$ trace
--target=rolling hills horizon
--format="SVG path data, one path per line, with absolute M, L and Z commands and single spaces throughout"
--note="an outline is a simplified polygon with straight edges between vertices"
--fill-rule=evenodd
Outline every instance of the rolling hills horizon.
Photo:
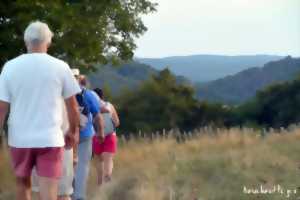
M 256 92 L 268 86 L 273 84 L 292 80 L 299 76 L 300 72 L 300 58 L 292 58 L 290 55 L 280 60 L 268 62 L 262 67 L 255 67 L 244 70 L 233 75 L 229 75 L 225 77 L 212 81 L 206 83 L 202 83 L 195 84 L 197 98 L 203 100 L 226 103 L 233 104 L 238 104 L 248 100 L 256 94 Z
M 283 56 L 273 55 L 260 54 L 254 55 L 239 55 L 235 56 L 219 55 L 200 54 L 198 55 L 178 56 L 174 56 L 158 58 L 140 58 L 138 57 L 133 60 L 146 64 L 152 67 L 157 70 L 161 70 L 167 68 L 176 75 L 183 76 L 195 83 L 200 82 L 206 82 L 214 80 L 225 77 L 229 75 L 233 75 L 239 72 L 249 68 L 256 67 L 261 67 L 268 62 L 273 61 L 279 60 L 283 58 Z
M 282 81 L 292 80 L 300 69 L 299 62 L 300 58 L 293 58 L 289 56 L 278 60 L 276 59 L 266 63 L 264 65 L 257 67 L 239 67 L 240 71 L 236 73 L 223 76 L 214 80 L 203 82 L 191 82 L 186 76 L 175 74 L 171 67 L 170 70 L 181 83 L 188 83 L 195 88 L 196 96 L 198 99 L 216 102 L 234 104 L 243 102 L 254 96 L 256 92 L 271 84 Z M 161 69 L 154 68 L 148 64 L 144 64 L 141 60 L 136 60 L 126 63 L 125 63 L 118 67 L 109 66 L 109 65 L 100 67 L 96 73 L 89 75 L 89 78 L 93 87 L 99 87 L 108 86 L 114 96 L 118 96 L 124 89 L 134 90 L 153 75 L 157 74 Z M 270 58 L 273 56 L 260 55 L 262 56 L 250 56 L 250 60 L 256 58 L 260 58 L 261 60 L 265 60 L 265 58 Z M 173 60 L 178 57 L 172 57 L 169 59 Z M 249 60 L 248 55 L 243 58 Z M 211 56 L 212 59 L 220 56 Z M 196 61 L 200 56 L 195 56 Z M 238 56 L 238 60 L 242 59 Z M 227 70 L 224 74 L 228 74 Z M 280 57 L 274 57 L 278 59 Z

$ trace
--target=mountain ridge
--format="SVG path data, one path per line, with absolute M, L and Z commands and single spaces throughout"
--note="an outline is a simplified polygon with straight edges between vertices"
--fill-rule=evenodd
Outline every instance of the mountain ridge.
M 201 55 L 177 56 L 173 56 L 161 58 L 134 58 L 138 61 L 149 65 L 157 70 L 161 70 L 167 67 L 170 71 L 176 75 L 184 76 L 189 79 L 193 82 L 205 82 L 215 80 L 224 77 L 228 75 L 232 75 L 248 68 L 255 67 L 261 67 L 268 62 L 284 58 L 282 56 L 270 55 L 263 54 L 251 55 L 243 55 L 233 56 L 219 55 L 199 54 Z
M 234 75 L 227 76 L 223 78 L 213 81 L 208 82 L 203 84 L 195 84 L 196 94 L 199 99 L 204 100 L 233 104 L 237 103 L 241 103 L 245 101 L 254 96 L 257 91 L 262 89 L 267 86 L 272 84 L 291 80 L 295 78 L 300 72 L 300 58 L 293 58 L 289 56 L 285 58 L 278 61 L 273 61 L 269 62 L 262 67 L 256 67 L 247 69 L 240 72 Z

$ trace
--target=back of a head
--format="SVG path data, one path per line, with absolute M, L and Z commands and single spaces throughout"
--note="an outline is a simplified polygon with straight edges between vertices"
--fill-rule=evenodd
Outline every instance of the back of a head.
M 79 84 L 82 86 L 87 87 L 88 84 L 87 81 L 86 77 L 83 75 L 79 75 L 78 78 Z
M 39 21 L 35 21 L 35 22 L 30 23 L 25 30 L 24 35 L 24 40 L 27 46 L 31 46 L 48 45 L 50 44 L 53 36 L 53 34 L 46 23 L 43 23 Z
M 103 101 L 104 96 L 103 91 L 103 90 L 99 88 L 95 88 L 94 91 Z

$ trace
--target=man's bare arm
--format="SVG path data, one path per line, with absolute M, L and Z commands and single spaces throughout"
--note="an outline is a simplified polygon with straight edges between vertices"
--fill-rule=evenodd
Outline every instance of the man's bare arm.
M 101 113 L 109 113 L 110 112 L 105 106 L 101 106 Z
M 79 139 L 79 131 L 80 121 L 78 105 L 75 96 L 73 96 L 65 100 L 66 108 L 68 117 L 69 125 L 69 130 L 65 137 L 66 147 L 67 148 L 72 148 L 72 146 L 75 150 L 77 147 L 76 147 L 78 143 Z
M 73 166 L 75 166 L 78 162 L 78 143 L 75 143 L 73 146 Z M 77 136 L 77 139 L 74 140 L 79 141 L 79 136 L 80 128 L 78 127 L 76 131 L 77 133 L 76 132 Z
M 99 113 L 94 117 L 94 121 L 97 128 L 97 136 L 103 139 L 104 139 L 104 123 L 103 116 Z
M 72 133 L 76 133 L 78 128 L 80 124 L 80 120 L 78 107 L 76 98 L 74 97 L 76 96 L 71 96 L 71 97 L 65 100 L 66 107 L 68 116 L 69 124 L 69 128 Z
M 10 104 L 6 102 L 2 101 L 0 101 L 0 130 L 2 130 L 6 116 L 8 112 L 9 108 L 9 106 Z
M 115 126 L 115 127 L 119 127 L 120 126 L 120 122 L 117 111 L 116 110 L 114 106 L 112 104 L 111 108 L 112 106 L 112 119 Z

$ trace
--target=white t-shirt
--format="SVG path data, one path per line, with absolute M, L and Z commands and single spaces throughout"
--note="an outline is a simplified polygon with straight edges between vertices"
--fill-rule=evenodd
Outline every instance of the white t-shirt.
M 65 135 L 66 135 L 68 130 L 69 130 L 69 126 L 68 115 L 65 103 L 63 99 L 62 100 L 63 111 L 63 116 L 62 120 L 63 120 L 61 128 L 64 134 Z
M 10 103 L 10 113 L 8 123 L 9 128 L 8 133 L 8 140 L 9 146 L 23 148 L 46 147 L 59 147 L 64 146 L 64 140 L 62 128 L 63 119 L 63 106 L 61 102 L 62 98 L 66 99 L 80 92 L 80 88 L 71 71 L 68 64 L 45 53 L 32 53 L 28 54 L 24 54 L 6 63 L 0 76 L 0 100 Z

